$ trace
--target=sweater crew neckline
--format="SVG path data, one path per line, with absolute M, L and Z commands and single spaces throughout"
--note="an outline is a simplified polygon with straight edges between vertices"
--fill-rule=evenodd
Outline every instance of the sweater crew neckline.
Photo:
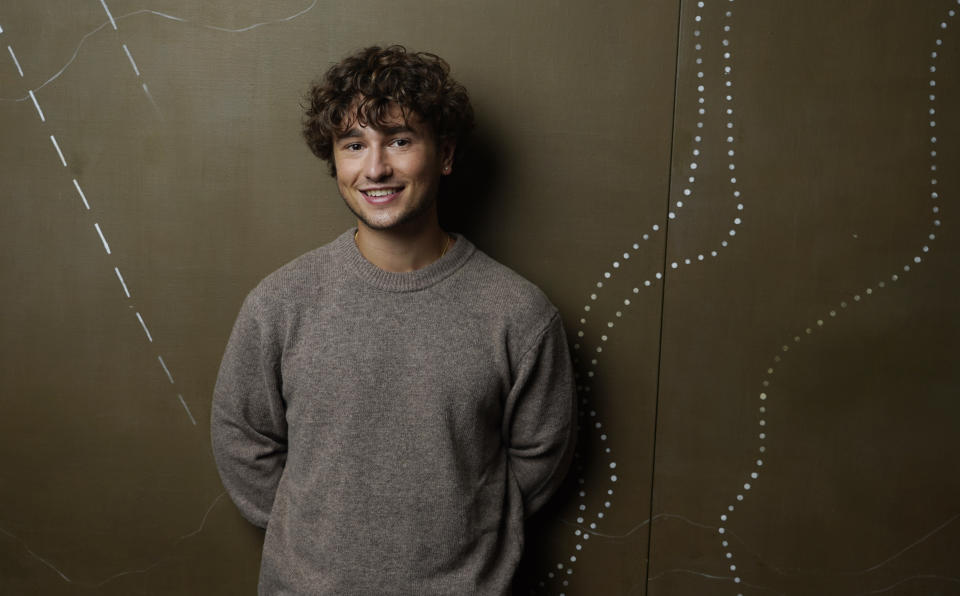
M 411 272 L 392 272 L 381 269 L 366 259 L 359 250 L 354 239 L 357 228 L 351 228 L 339 236 L 331 245 L 332 253 L 340 259 L 363 281 L 381 290 L 392 292 L 408 292 L 422 290 L 441 281 L 456 271 L 468 260 L 475 250 L 475 246 L 460 234 L 451 233 L 455 240 L 445 254 L 431 264 Z

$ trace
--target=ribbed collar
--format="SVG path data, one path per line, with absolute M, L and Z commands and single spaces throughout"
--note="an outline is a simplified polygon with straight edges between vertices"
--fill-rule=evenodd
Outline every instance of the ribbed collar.
M 354 240 L 356 228 L 351 228 L 338 237 L 329 245 L 333 256 L 364 281 L 379 289 L 391 292 L 406 292 L 422 290 L 439 282 L 458 270 L 473 255 L 475 246 L 460 234 L 451 234 L 456 240 L 441 258 L 418 270 L 400 273 L 382 270 L 367 260 L 360 252 Z

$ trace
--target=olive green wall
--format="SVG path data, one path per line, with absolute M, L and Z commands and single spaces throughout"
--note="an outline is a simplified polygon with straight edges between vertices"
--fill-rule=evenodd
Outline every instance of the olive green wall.
M 210 396 L 223 348 L 242 298 L 263 275 L 352 225 L 329 176 L 299 138 L 300 101 L 310 81 L 340 57 L 366 44 L 398 42 L 444 55 L 473 96 L 481 132 L 444 199 L 444 218 L 486 251 L 540 285 L 561 309 L 578 364 L 581 411 L 580 451 L 566 486 L 547 510 L 533 519 L 517 594 L 746 595 L 960 594 L 960 366 L 960 241 L 953 216 L 959 191 L 960 1 L 613 0 L 608 2 L 468 0 L 233 0 L 5 0 L 0 7 L 0 331 L 3 341 L 0 375 L 0 592 L 12 594 L 241 594 L 255 591 L 261 533 L 241 519 L 221 488 L 211 457 L 208 434 Z

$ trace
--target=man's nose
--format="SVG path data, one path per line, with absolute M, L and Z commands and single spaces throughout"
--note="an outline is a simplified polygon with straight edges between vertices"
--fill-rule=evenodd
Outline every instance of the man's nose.
M 392 175 L 392 168 L 388 158 L 382 149 L 376 148 L 368 152 L 367 159 L 365 166 L 365 174 L 368 179 L 373 180 L 382 180 Z

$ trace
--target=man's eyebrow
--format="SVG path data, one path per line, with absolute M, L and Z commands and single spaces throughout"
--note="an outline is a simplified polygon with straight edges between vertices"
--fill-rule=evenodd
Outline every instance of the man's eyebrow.
M 401 125 L 392 126 L 376 129 L 385 135 L 390 136 L 398 134 L 419 134 L 417 130 L 405 124 Z M 357 127 L 353 127 L 348 130 L 336 136 L 338 140 L 349 139 L 363 138 L 363 132 Z
M 397 134 L 406 133 L 416 134 L 418 132 L 413 128 L 404 124 L 405 125 L 400 125 L 382 128 L 382 132 L 388 136 Z

